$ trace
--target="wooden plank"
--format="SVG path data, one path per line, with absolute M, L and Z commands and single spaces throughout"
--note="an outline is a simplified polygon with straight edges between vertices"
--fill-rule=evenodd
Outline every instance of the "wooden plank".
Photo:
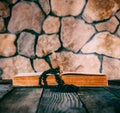
M 86 112 L 76 92 L 73 91 L 75 90 L 70 89 L 63 87 L 65 88 L 55 87 L 57 88 L 52 88 L 44 89 L 44 92 L 39 105 L 38 108 L 37 113 L 86 113 Z
M 87 110 L 88 110 L 89 113 L 120 113 L 120 99 L 115 96 L 103 88 L 81 88 L 80 87 L 79 92 L 78 94 L 85 105 Z
M 8 84 L 0 84 L 0 99 L 2 99 L 8 92 L 12 90 L 12 86 Z
M 58 77 L 63 80 L 65 84 L 70 84 L 68 85 L 72 84 L 76 86 L 108 86 L 108 80 L 106 75 L 104 74 L 85 74 L 69 72 L 68 74 L 68 72 L 66 73 L 60 74 L 62 75 Z M 39 86 L 39 75 L 34 75 L 33 73 L 32 77 L 30 74 L 30 77 L 28 73 L 26 76 L 15 76 L 13 79 L 13 85 L 16 86 Z M 58 85 L 58 79 L 57 81 L 55 75 L 51 74 L 47 76 L 45 80 L 46 81 L 48 85 Z
M 42 89 L 38 88 L 15 88 L 14 90 L 7 95 L 6 96 L 5 98 L 0 101 L 0 113 L 34 113 L 36 112 L 39 101 L 40 98 L 42 93 Z

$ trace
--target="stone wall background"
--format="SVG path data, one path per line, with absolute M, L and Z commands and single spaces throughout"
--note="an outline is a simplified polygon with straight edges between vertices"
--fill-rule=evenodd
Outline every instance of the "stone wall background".
M 44 71 L 52 67 L 54 68 L 61 64 L 63 65 L 65 71 L 74 71 L 86 73 L 106 73 L 109 79 L 120 79 L 120 0 L 0 0 L 0 77 L 3 79 L 12 79 L 12 77 L 19 73 L 32 72 L 39 72 Z

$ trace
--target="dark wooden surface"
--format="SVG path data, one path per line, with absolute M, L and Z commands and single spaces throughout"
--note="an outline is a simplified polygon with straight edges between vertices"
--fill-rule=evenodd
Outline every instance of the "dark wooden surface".
M 45 88 L 37 87 L 14 87 L 13 90 L 9 84 L 2 85 L 4 84 L 0 84 L 0 95 L 2 95 L 0 101 L 0 113 L 120 113 L 120 86 L 119 82 L 114 83 L 111 82 L 108 87 L 76 87 L 71 85 L 67 85 L 58 87 L 43 87 Z
M 0 84 L 0 100 L 10 91 L 12 90 L 12 86 L 9 84 Z
M 85 108 L 84 108 L 82 103 L 79 97 L 76 92 L 75 90 L 74 92 L 74 88 L 57 87 L 52 87 L 54 88 L 50 88 L 44 89 L 44 92 L 39 105 L 38 108 L 37 113 L 86 113 Z M 62 89 L 64 88 L 67 90 Z
M 91 113 L 120 113 L 120 110 L 119 112 L 120 108 L 117 106 L 120 106 L 120 100 L 120 99 L 113 94 L 108 91 L 104 88 L 80 88 L 79 91 L 79 93 L 78 93 L 81 99 L 84 103 L 86 107 L 88 112 Z M 117 105 L 118 103 L 119 105 Z
M 42 93 L 42 89 L 38 88 L 14 88 L 12 91 L 5 96 L 4 97 L 1 101 L 0 104 L 0 113 L 34 113 L 36 112 L 39 101 L 40 98 Z

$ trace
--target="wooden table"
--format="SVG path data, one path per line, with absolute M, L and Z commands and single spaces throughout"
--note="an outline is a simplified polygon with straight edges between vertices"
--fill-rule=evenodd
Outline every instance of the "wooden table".
M 117 81 L 113 82 L 108 82 L 111 84 L 107 87 L 77 87 L 70 85 L 61 86 L 57 87 L 58 86 L 44 87 L 45 88 L 39 87 L 13 87 L 12 89 L 11 85 L 7 84 L 0 84 L 0 113 L 120 113 L 120 82 Z

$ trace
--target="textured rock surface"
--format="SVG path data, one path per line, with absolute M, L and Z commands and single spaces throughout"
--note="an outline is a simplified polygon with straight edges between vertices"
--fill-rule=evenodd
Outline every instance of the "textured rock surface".
M 120 25 L 117 31 L 117 34 L 120 38 Z
M 39 2 L 43 10 L 46 14 L 49 14 L 50 12 L 50 5 L 49 0 L 39 0 Z
M 119 24 L 119 21 L 115 18 L 117 17 L 112 17 L 111 19 L 105 22 L 104 22 L 97 24 L 96 25 L 96 29 L 99 31 L 108 31 L 112 33 L 114 32 Z
M 53 68 L 54 68 L 61 64 L 64 66 L 64 71 L 73 71 L 87 73 L 97 73 L 101 72 L 106 73 L 109 77 L 109 79 L 120 79 L 118 73 L 120 73 L 119 64 L 120 66 L 120 0 L 0 0 L 0 80 L 1 76 L 6 79 L 8 78 L 11 79 L 15 74 L 27 72 L 35 72 L 33 71 L 41 72 L 49 69 L 52 64 Z M 50 59 L 50 62 L 45 61 Z
M 1 16 L 0 19 L 0 32 L 2 32 L 6 30 L 4 23 L 4 20 Z
M 35 60 L 34 61 L 34 67 L 37 72 L 42 72 L 47 70 L 51 68 L 50 67 L 49 65 L 45 60 L 41 59 L 37 59 Z
M 95 33 L 95 29 L 91 25 L 87 24 L 82 20 L 73 18 L 74 17 L 67 17 L 62 19 L 61 39 L 63 43 L 63 46 L 66 48 L 75 52 L 79 51 L 80 48 L 87 42 L 90 37 L 91 39 L 91 36 Z
M 99 54 L 102 54 L 113 57 L 120 58 L 120 38 L 107 32 L 103 32 L 96 34 L 92 40 L 83 47 L 82 52 L 85 53 L 93 53 L 95 52 Z
M 5 3 L 0 1 L 0 17 L 4 17 L 5 18 L 9 16 L 10 15 L 10 11 L 8 5 Z
M 119 10 L 116 14 L 116 15 L 120 21 L 120 12 Z
M 12 16 L 9 23 L 8 28 L 9 31 L 13 33 L 17 33 L 25 29 L 29 29 L 33 30 L 38 33 L 42 32 L 41 31 L 41 27 L 44 19 L 44 16 L 41 10 L 36 3 L 32 2 L 23 1 L 18 3 L 13 7 L 12 12 Z
M 11 56 L 15 54 L 16 52 L 16 48 L 14 44 L 15 39 L 16 41 L 16 36 L 13 34 L 0 34 L 0 56 Z
M 25 73 L 30 72 L 28 73 L 33 72 L 32 67 L 31 67 L 29 59 L 26 58 L 21 56 L 16 56 L 18 57 L 8 58 L 3 58 L 5 59 L 1 58 L 0 61 L 0 68 L 4 70 L 3 71 L 2 78 L 5 79 L 12 79 L 12 77 L 19 73 Z
M 83 14 L 83 18 L 88 22 L 90 23 L 94 21 L 100 21 L 106 19 L 107 19 L 112 15 L 118 10 L 120 6 L 119 7 L 120 1 L 118 0 L 119 1 L 115 0 L 88 0 L 88 2 L 85 9 Z
M 43 35 L 39 36 L 38 42 L 37 46 L 36 51 L 37 56 L 42 57 L 47 55 L 52 52 L 57 50 L 60 46 L 60 43 L 58 37 L 59 39 L 59 36 L 55 34 L 53 35 Z
M 76 16 L 80 14 L 82 10 L 82 8 L 83 8 L 85 4 L 85 0 L 51 0 L 52 12 L 58 16 L 64 16 L 71 15 Z
M 32 33 L 22 32 L 20 35 L 19 39 L 17 41 L 18 50 L 19 54 L 29 57 L 34 57 L 35 55 L 34 51 L 35 41 L 35 35 L 31 34 Z
M 49 34 L 53 33 L 57 33 L 59 30 L 60 25 L 60 21 L 58 17 L 48 16 L 46 20 L 44 21 L 43 25 L 43 29 L 45 32 L 45 33 Z
M 60 53 L 53 53 L 50 57 L 50 58 L 53 68 L 58 67 L 58 65 L 63 65 L 63 69 L 64 67 L 63 71 L 68 71 L 73 72 L 73 71 L 77 72 L 90 73 L 99 73 L 100 65 L 100 63 L 97 57 L 98 56 L 92 55 L 86 55 L 74 54 L 71 52 L 62 52 Z
M 104 57 L 103 62 L 103 73 L 106 73 L 108 75 L 108 79 L 112 80 L 113 79 L 120 79 L 120 73 L 119 75 L 120 69 L 120 60 L 110 58 Z

